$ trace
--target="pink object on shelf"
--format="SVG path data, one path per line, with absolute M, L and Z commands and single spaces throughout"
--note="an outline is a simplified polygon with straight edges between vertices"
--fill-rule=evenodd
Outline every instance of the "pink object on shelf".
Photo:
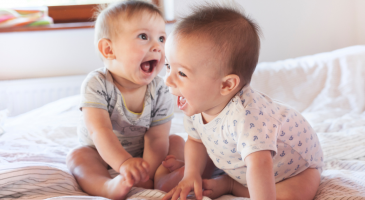
M 8 20 L 14 19 L 15 17 L 11 15 L 2 15 L 4 16 L 0 16 L 0 23 L 3 22 L 7 21 Z
M 25 26 L 35 26 L 48 25 L 53 23 L 53 19 L 48 16 L 48 7 L 42 6 L 38 7 L 29 7 L 10 9 L 0 9 L 0 28 L 16 27 Z

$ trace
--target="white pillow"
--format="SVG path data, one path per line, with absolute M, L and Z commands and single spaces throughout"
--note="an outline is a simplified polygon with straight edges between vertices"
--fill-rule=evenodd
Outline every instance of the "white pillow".
M 251 85 L 256 89 L 264 93 L 270 97 L 293 107 L 300 112 L 327 111 L 329 109 L 340 109 L 361 112 L 365 111 L 365 53 L 365 45 L 358 45 L 337 50 L 313 55 L 273 62 L 265 62 L 258 64 L 255 72 L 253 75 Z
M 6 131 L 2 128 L 3 124 L 4 124 L 9 112 L 7 111 L 9 110 L 4 109 L 6 110 L 1 110 L 0 113 L 0 136 L 4 134 L 5 132 Z

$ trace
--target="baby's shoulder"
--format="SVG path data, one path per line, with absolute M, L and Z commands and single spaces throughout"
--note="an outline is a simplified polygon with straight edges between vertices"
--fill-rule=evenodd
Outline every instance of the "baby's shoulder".
M 277 119 L 276 115 L 281 113 L 281 111 L 278 112 L 277 108 L 279 105 L 272 99 L 268 96 L 264 94 L 259 91 L 253 89 L 249 86 L 245 86 L 241 91 L 239 91 L 229 104 L 234 106 L 227 105 L 230 106 L 231 114 L 230 120 L 235 117 L 241 119 L 253 119 L 257 120 L 261 118 L 266 120 Z M 284 105 L 280 105 L 281 109 L 285 107 Z
M 100 68 L 92 71 L 87 75 L 83 82 L 81 86 L 81 92 L 84 93 L 90 93 L 90 91 L 99 91 L 103 93 L 108 93 L 113 92 L 113 91 L 115 87 L 114 86 L 113 79 L 109 71 L 104 67 L 105 68 Z
M 236 109 L 242 111 L 240 112 L 245 112 L 248 110 L 257 110 L 262 111 L 271 106 L 272 102 L 273 102 L 271 98 L 262 93 L 258 91 L 253 89 L 248 85 L 243 88 L 234 96 L 229 104 L 233 104 Z
M 147 85 L 152 86 L 157 88 L 162 86 L 165 85 L 164 82 L 163 78 L 161 78 L 161 77 L 157 75 L 157 76 Z
M 151 93 L 153 99 L 156 100 L 160 97 L 168 95 L 169 97 L 170 95 L 169 90 L 167 86 L 165 85 L 164 81 L 161 77 L 157 76 L 147 85 L 149 85 L 149 89 Z
M 105 82 L 105 80 L 112 78 L 111 74 L 110 73 L 107 69 L 108 68 L 103 67 L 94 70 L 88 73 L 88 74 L 84 80 L 84 82 L 91 82 L 100 81 Z

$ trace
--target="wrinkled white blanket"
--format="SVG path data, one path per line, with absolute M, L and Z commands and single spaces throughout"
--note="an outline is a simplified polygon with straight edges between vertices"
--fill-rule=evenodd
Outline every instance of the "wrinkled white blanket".
M 252 86 L 272 97 L 288 104 L 302 112 L 318 133 L 325 156 L 325 169 L 322 175 L 321 183 L 315 199 L 337 200 L 342 199 L 354 200 L 365 199 L 365 46 L 355 46 L 332 52 L 275 62 L 259 64 L 253 78 Z M 77 107 L 80 96 L 73 96 L 52 103 L 22 115 L 7 119 L 3 125 L 5 132 L 0 138 L 0 198 L 11 199 L 15 198 L 22 199 L 94 199 L 100 200 L 105 198 L 87 196 L 79 187 L 77 183 L 66 167 L 65 158 L 70 149 L 77 146 L 76 126 L 78 122 L 80 113 Z M 147 190 L 134 187 L 127 197 L 131 199 L 160 199 L 164 194 L 157 190 Z M 182 113 L 176 113 L 171 131 L 186 138 L 182 123 Z M 223 200 L 244 199 L 226 195 L 218 199 Z

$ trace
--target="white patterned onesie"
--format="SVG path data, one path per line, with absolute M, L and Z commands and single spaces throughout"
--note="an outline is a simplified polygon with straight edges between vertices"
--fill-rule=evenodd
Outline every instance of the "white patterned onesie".
M 271 150 L 273 159 L 275 182 L 278 182 L 298 174 L 308 168 L 317 168 L 321 174 L 323 163 L 323 155 L 317 135 L 301 114 L 285 105 L 274 101 L 265 95 L 252 89 L 248 84 L 236 95 L 231 100 L 217 117 L 207 124 L 203 124 L 201 114 L 197 114 L 190 117 L 185 116 L 184 123 L 185 129 L 191 137 L 202 142 L 205 146 L 208 154 L 216 166 L 224 171 L 235 180 L 247 187 L 246 178 L 246 173 L 247 167 L 244 161 L 246 157 L 253 152 L 265 150 Z

